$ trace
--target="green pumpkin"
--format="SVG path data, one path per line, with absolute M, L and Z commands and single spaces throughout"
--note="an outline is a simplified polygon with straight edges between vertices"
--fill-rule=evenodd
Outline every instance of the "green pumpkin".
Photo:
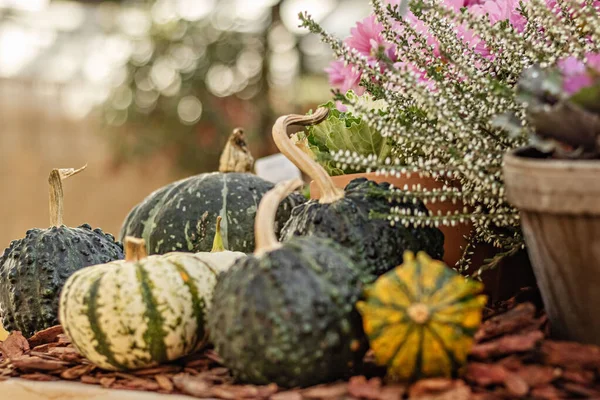
M 219 277 L 214 294 L 212 311 L 208 317 L 210 337 L 225 364 L 239 380 L 254 384 L 265 384 L 273 382 L 282 387 L 308 386 L 347 377 L 351 374 L 352 368 L 361 362 L 366 350 L 366 343 L 359 315 L 354 305 L 359 298 L 362 288 L 359 274 L 341 246 L 328 239 L 312 238 L 294 238 L 285 243 L 279 243 L 273 233 L 273 221 L 278 202 L 299 182 L 281 183 L 264 196 L 259 208 L 256 227 L 256 249 L 254 255 L 236 262 L 233 267 Z
M 93 229 L 87 224 L 74 228 L 62 225 L 63 199 L 62 180 L 83 170 L 68 169 L 53 170 L 50 177 L 51 228 L 28 230 L 24 238 L 13 241 L 0 258 L 0 312 L 3 327 L 8 331 L 20 330 L 27 338 L 38 331 L 58 324 L 58 298 L 65 281 L 76 271 L 89 266 L 123 258 L 123 249 L 121 244 L 114 241 L 114 237 L 97 229 Z
M 222 217 L 223 242 L 229 250 L 250 253 L 254 247 L 253 227 L 257 207 L 263 195 L 273 187 L 272 183 L 262 179 L 252 173 L 253 159 L 248 150 L 241 130 L 236 129 L 230 138 L 221 157 L 219 172 L 206 173 L 190 177 L 170 184 L 152 193 L 130 211 L 122 227 L 120 235 L 121 239 L 127 236 L 141 237 L 145 240 L 149 254 L 162 254 L 173 251 L 192 252 L 210 251 L 215 233 L 213 222 L 218 215 Z M 277 215 L 276 226 L 278 233 L 289 217 L 293 207 L 305 201 L 304 197 L 297 193 L 293 193 L 280 205 Z
M 143 239 L 125 238 L 126 259 L 84 269 L 72 275 L 66 283 L 60 299 L 60 320 L 67 334 L 78 351 L 96 365 L 109 370 L 130 370 L 149 367 L 185 356 L 197 350 L 206 341 L 205 319 L 210 310 L 213 291 L 218 274 L 228 269 L 236 259 L 246 257 L 245 253 L 226 251 L 220 245 L 220 236 L 217 232 L 212 252 L 194 253 L 175 252 L 162 255 L 147 256 Z
M 311 125 L 324 119 L 327 115 L 328 108 L 319 108 L 315 114 L 307 116 L 284 116 L 278 119 L 273 129 L 273 137 L 278 148 L 284 154 L 299 168 L 314 179 L 322 194 L 319 200 L 311 200 L 294 208 L 291 217 L 281 231 L 280 240 L 285 241 L 295 236 L 314 236 L 333 239 L 350 251 L 356 263 L 362 263 L 367 273 L 377 276 L 382 274 L 402 263 L 402 255 L 404 251 L 425 251 L 436 259 L 441 259 L 443 255 L 444 235 L 437 227 L 407 227 L 390 224 L 388 220 L 375 217 L 372 215 L 389 213 L 391 207 L 411 209 L 413 213 L 428 213 L 427 209 L 422 203 L 412 204 L 390 201 L 386 195 L 390 189 L 389 183 L 378 183 L 361 178 L 351 181 L 343 191 L 337 188 L 325 170 L 306 153 L 294 144 L 287 134 L 287 127 L 291 125 Z

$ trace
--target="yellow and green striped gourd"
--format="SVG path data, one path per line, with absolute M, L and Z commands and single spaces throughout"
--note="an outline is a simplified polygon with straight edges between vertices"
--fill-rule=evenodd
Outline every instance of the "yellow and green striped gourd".
M 448 267 L 440 261 L 432 260 L 425 252 L 419 252 L 416 257 L 412 252 L 405 252 L 403 264 L 381 276 L 365 292 L 366 301 L 358 302 L 357 307 L 363 318 L 363 325 L 378 364 L 387 367 L 388 376 L 394 380 L 411 380 L 426 377 L 449 377 L 454 375 L 465 362 L 473 343 L 473 337 L 481 322 L 482 310 L 487 300 L 486 296 L 478 294 L 484 289 L 482 284 L 464 277 Z
M 68 279 L 61 294 L 59 314 L 60 321 L 72 342 L 79 352 L 99 367 L 110 370 L 127 370 L 144 368 L 185 356 L 197 350 L 205 340 L 205 319 L 210 307 L 217 275 L 231 266 L 236 259 L 244 257 L 244 253 L 223 250 L 218 227 L 212 253 L 174 253 L 147 256 L 144 240 L 127 237 L 125 241 L 126 259 L 90 267 L 78 271 Z

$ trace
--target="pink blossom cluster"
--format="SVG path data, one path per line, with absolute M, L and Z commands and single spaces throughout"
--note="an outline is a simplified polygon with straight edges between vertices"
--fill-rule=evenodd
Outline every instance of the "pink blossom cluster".
M 366 57 L 369 63 L 376 63 L 378 54 L 382 51 L 393 61 L 398 61 L 397 65 L 402 65 L 416 70 L 414 66 L 407 65 L 401 60 L 396 60 L 396 50 L 393 45 L 385 41 L 383 34 L 383 25 L 379 23 L 374 15 L 370 15 L 351 29 L 351 34 L 344 43 Z M 518 12 L 519 0 L 445 0 L 445 5 L 456 12 L 465 7 L 474 15 L 487 15 L 491 24 L 501 21 L 506 20 L 518 31 L 523 31 L 526 21 L 524 17 Z M 364 92 L 364 88 L 360 87 L 361 72 L 351 65 L 346 64 L 343 60 L 334 60 L 326 70 L 329 76 L 330 85 L 344 93 L 351 89 L 360 94 Z M 486 58 L 493 58 L 485 45 L 475 34 L 464 27 L 458 27 L 457 34 L 477 52 Z M 429 33 L 426 25 L 410 12 L 404 17 L 414 28 L 417 32 L 425 37 L 428 45 L 433 46 L 435 55 L 439 56 L 438 44 L 436 39 Z M 431 84 L 423 71 L 417 71 L 421 80 Z M 398 5 L 401 0 L 386 0 L 387 4 Z
M 585 62 L 580 60 L 575 57 L 570 57 L 560 60 L 557 64 L 559 70 L 563 78 L 563 89 L 568 95 L 572 95 L 578 92 L 582 89 L 600 83 L 600 53 L 588 53 L 585 57 Z

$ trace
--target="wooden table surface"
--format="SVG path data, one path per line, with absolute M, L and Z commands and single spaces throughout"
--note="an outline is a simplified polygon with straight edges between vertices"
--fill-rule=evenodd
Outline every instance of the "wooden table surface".
M 190 400 L 195 398 L 182 395 L 170 395 L 139 391 L 119 390 L 102 388 L 101 386 L 65 381 L 47 382 L 41 382 L 31 381 L 15 378 L 10 378 L 4 381 L 0 381 L 0 398 L 4 399 L 19 400 L 112 400 Z

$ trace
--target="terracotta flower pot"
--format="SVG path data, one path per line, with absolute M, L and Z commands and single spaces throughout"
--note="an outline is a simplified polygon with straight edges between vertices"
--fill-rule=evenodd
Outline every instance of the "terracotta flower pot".
M 343 189 L 352 180 L 363 177 L 376 182 L 387 182 L 394 185 L 394 187 L 401 188 L 405 185 L 411 186 L 418 184 L 429 189 L 438 188 L 442 188 L 443 184 L 432 178 L 426 177 L 421 177 L 417 174 L 413 174 L 409 177 L 405 176 L 400 177 L 379 175 L 373 172 L 371 173 L 361 173 L 336 176 L 331 178 L 338 189 Z M 439 229 L 444 233 L 444 262 L 448 265 L 453 266 L 458 262 L 467 243 L 466 237 L 471 233 L 472 226 L 469 222 L 452 227 L 446 226 L 440 226 Z M 440 210 L 443 213 L 458 211 L 461 212 L 463 208 L 463 204 L 458 202 L 454 204 L 450 201 L 427 204 L 427 207 L 435 213 Z M 320 195 L 319 187 L 311 180 L 310 189 L 310 194 L 312 199 L 319 199 Z
M 600 319 L 596 318 L 600 303 L 600 161 L 561 160 L 545 159 L 542 154 L 531 148 L 522 148 L 507 154 L 504 160 L 504 177 L 508 200 L 520 209 L 523 230 L 528 251 L 546 309 L 551 322 L 553 337 L 572 340 L 600 345 Z

